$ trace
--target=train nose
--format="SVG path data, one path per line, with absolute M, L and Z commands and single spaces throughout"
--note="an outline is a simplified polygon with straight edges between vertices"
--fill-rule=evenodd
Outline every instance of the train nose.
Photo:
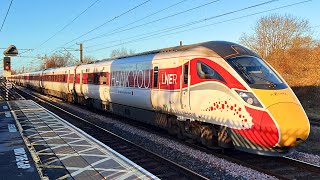
M 295 103 L 290 103 L 279 103 L 269 106 L 267 109 L 276 122 L 278 126 L 278 131 L 279 137 L 278 142 L 278 146 L 283 147 L 293 147 L 307 139 L 308 136 L 310 131 L 310 126 L 309 121 L 302 107 Z M 260 124 L 264 125 L 264 123 L 263 122 Z M 261 127 L 262 129 L 266 127 Z M 263 117 L 262 120 L 263 121 Z

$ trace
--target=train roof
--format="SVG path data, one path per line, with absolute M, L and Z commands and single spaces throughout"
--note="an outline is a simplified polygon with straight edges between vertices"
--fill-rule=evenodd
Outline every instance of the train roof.
M 87 68 L 88 66 L 93 67 L 97 65 L 97 64 L 104 63 L 107 61 L 110 61 L 132 57 L 141 56 L 147 56 L 153 54 L 165 53 L 170 52 L 180 52 L 194 49 L 199 47 L 203 47 L 211 50 L 221 57 L 226 60 L 233 57 L 240 56 L 254 56 L 260 58 L 260 56 L 256 54 L 256 53 L 241 45 L 232 42 L 224 41 L 207 41 L 209 42 L 204 42 L 195 44 L 180 46 L 166 48 L 155 50 L 145 52 L 132 55 L 106 59 L 99 60 L 88 64 L 81 64 L 77 66 Z M 41 71 L 48 72 L 55 71 L 60 68 L 51 68 L 47 69 Z M 76 66 L 70 66 L 66 67 L 62 67 L 63 69 L 61 70 L 67 70 L 67 69 L 75 67 Z
M 108 61 L 120 59 L 131 57 L 146 55 L 153 54 L 169 52 L 174 52 L 190 50 L 194 48 L 200 47 L 204 47 L 209 49 L 213 51 L 224 59 L 227 59 L 238 56 L 253 56 L 261 58 L 260 57 L 260 56 L 256 54 L 256 53 L 241 45 L 232 42 L 224 41 L 210 41 L 206 42 L 194 44 L 167 48 L 166 48 L 155 50 L 145 52 L 131 55 L 127 56 L 124 56 L 115 58 L 103 59 L 96 62 L 107 61 Z

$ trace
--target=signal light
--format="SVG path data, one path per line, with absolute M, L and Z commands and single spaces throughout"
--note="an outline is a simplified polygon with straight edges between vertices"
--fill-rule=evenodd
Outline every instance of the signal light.
M 11 69 L 11 61 L 10 57 L 4 57 L 3 62 L 3 66 L 5 71 L 10 71 Z

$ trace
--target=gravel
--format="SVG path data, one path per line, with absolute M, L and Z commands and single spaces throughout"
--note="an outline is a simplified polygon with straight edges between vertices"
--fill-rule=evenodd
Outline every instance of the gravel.
M 305 162 L 319 166 L 320 166 L 320 156 L 318 155 L 311 154 L 302 152 L 295 151 L 297 152 L 295 152 L 288 156 L 289 157 Z
M 153 133 L 142 130 L 130 125 L 86 110 L 73 105 L 68 104 L 58 99 L 45 97 L 52 101 L 59 104 L 67 109 L 69 109 L 85 118 L 89 118 L 93 121 L 99 124 L 108 130 L 145 148 L 182 165 L 210 179 L 277 179 L 273 177 L 243 166 L 227 161 L 223 159 L 192 148 L 173 140 L 159 136 Z M 320 156 L 299 152 L 295 152 L 288 157 L 291 157 L 303 161 L 318 165 L 320 165 Z

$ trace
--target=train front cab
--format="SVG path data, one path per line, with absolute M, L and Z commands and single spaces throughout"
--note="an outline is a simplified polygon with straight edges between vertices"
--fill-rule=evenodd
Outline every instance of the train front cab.
M 274 69 L 261 59 L 257 57 L 249 56 L 245 56 L 241 57 L 234 57 L 226 60 L 249 86 L 252 90 L 248 91 L 235 90 L 246 104 L 246 109 L 253 119 L 254 124 L 251 128 L 242 130 L 236 129 L 231 129 L 233 142 L 236 148 L 246 151 L 250 151 L 255 153 L 267 155 L 281 155 L 289 153 L 296 146 L 307 139 L 310 131 L 310 126 L 309 121 L 299 101 L 291 89 Z

